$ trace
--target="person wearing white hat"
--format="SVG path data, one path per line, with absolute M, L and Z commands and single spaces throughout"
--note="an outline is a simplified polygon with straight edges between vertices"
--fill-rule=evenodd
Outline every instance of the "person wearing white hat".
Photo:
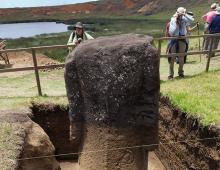
M 220 7 L 217 7 L 216 10 L 216 15 L 209 25 L 209 33 L 211 34 L 215 34 L 220 33 Z M 218 48 L 218 46 L 220 38 L 219 36 L 215 36 L 217 37 L 213 37 L 213 44 L 212 49 L 214 50 Z M 215 54 L 215 53 L 213 53 L 212 55 L 214 58 Z
M 187 33 L 187 25 L 191 24 L 194 20 L 193 16 L 190 15 L 186 13 L 186 9 L 182 7 L 179 7 L 173 17 L 171 18 L 169 30 L 169 34 L 172 36 L 185 36 Z
M 67 45 L 73 45 L 73 47 L 69 47 L 69 53 L 72 52 L 73 49 L 79 44 L 83 41 L 86 40 L 94 39 L 93 37 L 86 32 L 85 33 L 85 29 L 83 23 L 79 22 L 77 22 L 74 27 L 74 29 L 69 38 Z
M 179 7 L 176 12 L 171 19 L 169 29 L 169 35 L 172 36 L 186 36 L 187 34 L 187 28 L 194 20 L 193 16 L 190 15 L 186 13 L 186 9 L 183 7 Z M 168 52 L 171 53 L 186 52 L 188 44 L 186 40 L 184 38 L 180 40 L 171 40 L 168 45 Z M 170 57 L 168 60 L 170 65 L 169 70 L 169 74 L 168 79 L 173 79 L 174 73 L 174 63 L 175 57 Z M 183 78 L 184 76 L 184 72 L 183 68 L 184 62 L 184 56 L 179 56 L 179 69 L 178 73 L 180 78 Z

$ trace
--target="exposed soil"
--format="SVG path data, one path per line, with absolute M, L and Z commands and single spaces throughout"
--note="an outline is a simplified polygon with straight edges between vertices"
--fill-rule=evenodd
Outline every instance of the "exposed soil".
M 79 166 L 77 162 L 78 161 L 60 161 L 60 164 L 61 170 L 79 170 Z
M 78 4 L 74 4 L 58 6 L 45 7 L 23 8 L 4 9 L 0 9 L 0 16 L 9 16 L 6 18 L 12 18 L 11 21 L 15 18 L 10 16 L 20 16 L 28 13 L 30 17 L 26 17 L 24 18 L 28 21 L 34 18 L 43 20 L 43 16 L 47 16 L 47 18 L 54 18 L 53 16 L 57 14 L 65 14 L 65 16 L 70 16 L 70 14 L 72 19 L 73 17 L 71 16 L 78 14 L 88 14 L 92 13 L 96 14 L 101 12 L 109 14 L 107 13 L 111 12 L 113 14 L 118 14 L 116 13 L 123 14 L 130 13 L 134 14 L 140 12 L 138 13 L 145 14 L 150 14 L 155 13 L 161 10 L 168 9 L 172 9 L 177 7 L 175 6 L 183 6 L 196 5 L 202 2 L 204 2 L 204 0 L 199 0 L 195 1 L 191 0 L 119 0 L 115 1 L 109 0 L 101 0 L 103 1 L 94 2 L 90 2 Z M 2 21 L 6 22 L 7 23 L 10 21 L 6 21 L 2 19 Z
M 174 141 L 181 141 L 183 142 L 167 145 L 160 145 L 159 149 L 155 152 L 157 156 L 150 154 L 149 159 L 150 160 L 149 167 L 150 170 L 164 170 L 163 165 L 169 170 L 220 170 L 220 152 L 219 140 L 209 140 L 199 141 L 199 139 L 218 137 L 219 132 L 219 128 L 213 127 L 206 128 L 199 124 L 197 119 L 187 118 L 186 113 L 183 113 L 179 110 L 173 107 L 166 98 L 162 98 L 161 101 L 160 111 L 161 115 L 160 120 L 160 133 L 161 143 L 170 143 Z M 68 153 L 73 152 L 77 147 L 70 144 L 68 140 L 69 130 L 69 123 L 67 109 L 56 105 L 38 105 L 34 104 L 32 108 L 33 115 L 31 119 L 39 124 L 46 131 L 57 150 L 56 154 Z M 66 170 L 70 169 L 74 170 L 78 170 L 78 165 L 76 162 L 76 158 L 70 157 L 59 157 L 62 169 Z M 11 114 L 5 113 L 6 116 L 0 117 L 0 121 L 23 123 L 27 118 L 25 113 L 21 114 Z M 159 157 L 158 161 L 157 155 Z M 161 160 L 163 164 L 160 163 Z
M 33 58 L 31 53 L 26 52 L 22 51 L 23 52 L 14 52 L 8 53 L 9 61 L 10 61 L 10 65 L 5 65 L 4 61 L 0 60 L 0 69 L 7 68 L 15 68 L 28 67 L 33 66 Z M 59 62 L 52 59 L 40 53 L 37 53 L 37 59 L 38 65 L 44 65 L 59 64 Z M 22 71 L 20 72 L 3 73 L 2 72 L 0 76 L 15 76 L 27 74 L 34 71 Z
M 166 170 L 164 166 L 155 154 L 156 153 L 153 152 L 149 153 L 149 159 L 148 170 Z M 79 170 L 79 164 L 75 161 L 60 161 L 60 166 L 62 170 Z
M 215 170 L 220 169 L 220 151 L 219 140 L 214 139 L 212 140 L 199 140 L 206 138 L 214 138 L 219 136 L 218 128 L 215 127 L 211 128 L 205 127 L 200 124 L 197 119 L 193 118 L 188 118 L 186 113 L 184 113 L 177 109 L 172 106 L 167 98 L 161 98 L 160 115 L 160 139 L 161 143 L 168 143 L 176 141 L 185 141 L 183 142 L 166 145 L 160 145 L 159 149 L 156 153 L 165 165 L 167 169 L 176 170 L 183 170 L 187 169 L 194 170 Z
M 63 108 L 58 105 L 40 105 L 34 104 L 31 109 L 33 114 L 32 120 L 37 123 L 42 127 L 49 137 L 56 149 L 56 154 L 63 154 L 77 152 L 79 146 L 75 145 L 69 141 L 69 125 L 70 127 L 69 121 L 68 114 L 67 110 Z M 58 158 L 59 159 L 77 159 L 79 155 L 71 155 L 67 156 L 63 156 Z
M 74 145 L 74 144 L 69 142 L 69 124 L 68 113 L 67 109 L 61 107 L 57 105 L 43 105 L 33 104 L 32 109 L 31 107 L 33 113 L 32 120 L 38 123 L 44 130 L 48 135 L 50 138 L 56 149 L 56 154 L 60 154 L 67 153 L 77 152 L 79 146 Z M 58 160 L 60 160 L 61 169 L 66 170 L 70 169 L 73 170 L 78 170 L 79 166 L 77 162 L 77 156 L 73 157 L 73 155 L 69 155 L 71 156 L 66 156 L 58 157 Z M 150 153 L 149 156 L 149 169 L 152 170 L 165 170 L 165 168 L 163 165 L 154 153 Z

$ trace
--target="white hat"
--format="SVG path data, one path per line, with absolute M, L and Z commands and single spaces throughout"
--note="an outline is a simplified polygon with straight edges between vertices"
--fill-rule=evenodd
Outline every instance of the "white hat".
M 177 10 L 177 14 L 185 14 L 186 13 L 186 9 L 183 7 L 179 7 Z
M 216 14 L 219 15 L 220 15 L 220 7 L 217 7 L 216 10 Z
M 213 3 L 211 6 L 211 9 L 215 9 L 219 6 L 218 5 L 217 3 Z

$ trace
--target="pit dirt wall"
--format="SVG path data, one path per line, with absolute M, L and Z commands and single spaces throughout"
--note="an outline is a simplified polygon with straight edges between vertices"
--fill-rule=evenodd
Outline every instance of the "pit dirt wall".
M 56 149 L 56 154 L 62 154 L 73 153 L 78 152 L 78 147 L 80 146 L 75 145 L 69 141 L 69 128 L 70 126 L 68 114 L 68 108 L 63 107 L 59 105 L 49 104 L 32 104 L 31 110 L 32 110 L 33 115 L 31 119 L 42 127 L 47 134 L 50 138 L 51 141 Z M 69 155 L 67 156 L 57 157 L 57 159 L 77 159 L 79 155 Z
M 205 127 L 200 124 L 198 119 L 194 118 L 187 117 L 186 113 L 181 112 L 181 110 L 172 106 L 168 98 L 161 97 L 160 102 L 160 130 L 159 128 L 160 143 L 162 143 L 156 151 L 156 154 L 168 170 L 187 170 L 185 169 L 194 170 L 220 170 L 220 140 L 215 138 L 219 137 L 220 131 L 219 127 Z M 58 105 L 49 104 L 47 105 L 43 105 L 33 104 L 32 109 L 33 115 L 32 120 L 39 124 L 43 128 L 50 138 L 56 149 L 56 154 L 75 152 L 78 148 L 78 146 L 74 146 L 70 143 L 68 139 L 69 135 L 69 130 L 68 109 L 62 107 Z M 74 159 L 71 155 L 70 159 Z M 61 159 L 66 159 L 62 157 Z
M 220 131 L 218 127 L 206 127 L 202 126 L 196 118 L 191 118 L 187 117 L 187 114 L 182 112 L 178 109 L 172 106 L 168 98 L 161 97 L 160 108 L 160 128 L 159 133 L 160 139 L 160 143 L 166 143 L 161 145 L 156 152 L 157 155 L 163 163 L 168 170 L 187 170 L 185 169 L 194 170 L 220 170 L 220 140 L 215 138 L 219 137 Z M 176 141 L 183 141 L 181 142 L 175 142 Z

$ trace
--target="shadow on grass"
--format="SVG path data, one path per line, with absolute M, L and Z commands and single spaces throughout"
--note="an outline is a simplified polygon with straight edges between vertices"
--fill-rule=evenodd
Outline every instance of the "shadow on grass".
M 207 74 L 220 72 L 220 69 L 214 69 L 216 70 L 212 70 L 208 72 L 203 72 L 198 74 L 192 75 L 187 75 L 183 78 L 178 77 L 180 76 L 175 77 L 171 80 L 160 80 L 160 84 L 166 83 L 172 81 L 176 80 L 175 81 L 179 80 L 190 79 L 200 76 L 204 74 Z
M 188 61 L 184 64 L 197 64 L 199 62 L 197 61 Z

